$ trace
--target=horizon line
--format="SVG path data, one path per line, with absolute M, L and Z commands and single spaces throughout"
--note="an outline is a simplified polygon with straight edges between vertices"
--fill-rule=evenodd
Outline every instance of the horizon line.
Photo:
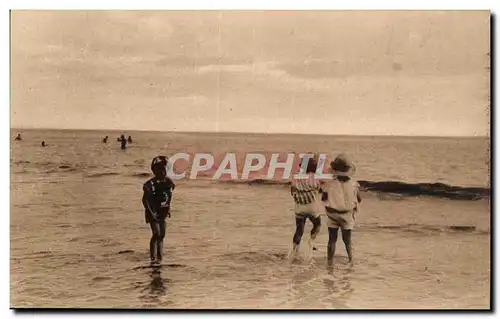
M 490 135 L 400 135 L 394 134 L 388 135 L 378 134 L 338 134 L 316 133 L 301 133 L 279 132 L 254 132 L 232 131 L 184 131 L 154 130 L 132 129 L 99 129 L 77 128 L 49 128 L 51 127 L 43 128 L 17 128 L 11 127 L 10 130 L 50 130 L 73 131 L 103 131 L 101 132 L 110 131 L 123 132 L 127 131 L 134 132 L 168 133 L 179 133 L 222 134 L 245 134 L 268 135 L 291 135 L 320 136 L 357 137 L 402 137 L 425 138 L 490 138 Z

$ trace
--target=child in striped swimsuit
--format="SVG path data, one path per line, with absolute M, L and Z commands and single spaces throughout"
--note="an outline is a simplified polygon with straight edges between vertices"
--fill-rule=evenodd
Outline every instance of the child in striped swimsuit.
M 295 214 L 296 228 L 293 238 L 293 251 L 297 252 L 299 248 L 305 225 L 307 218 L 311 221 L 313 225 L 310 236 L 310 243 L 313 247 L 313 250 L 316 250 L 313 243 L 321 227 L 321 217 L 320 215 L 324 209 L 321 203 L 321 191 L 322 193 L 320 182 L 315 176 L 317 165 L 315 159 L 308 159 L 308 162 L 304 178 L 295 178 L 292 180 L 291 193 L 295 202 L 295 206 L 294 210 Z

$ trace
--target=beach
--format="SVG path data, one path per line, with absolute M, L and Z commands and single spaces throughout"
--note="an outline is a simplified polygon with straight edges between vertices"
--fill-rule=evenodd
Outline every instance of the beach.
M 320 152 L 349 154 L 357 164 L 356 179 L 374 182 L 395 181 L 411 184 L 439 183 L 462 188 L 473 187 L 485 190 L 489 188 L 488 138 L 448 138 L 344 136 L 158 132 L 126 132 L 135 140 L 123 151 L 115 140 L 120 132 L 52 130 L 22 130 L 23 141 L 11 144 L 11 307 L 152 308 L 185 309 L 484 309 L 490 308 L 490 199 L 483 196 L 475 201 L 434 196 L 417 196 L 375 191 L 362 191 L 363 201 L 353 235 L 355 262 L 353 267 L 348 266 L 345 250 L 339 239 L 333 269 L 326 268 L 326 246 L 328 238 L 325 219 L 316 243 L 318 249 L 308 258 L 307 238 L 311 225 L 307 224 L 299 259 L 292 261 L 287 258 L 294 230 L 293 201 L 286 183 L 250 183 L 206 178 L 176 181 L 171 218 L 167 220 L 164 267 L 157 269 L 148 268 L 149 227 L 145 222 L 141 201 L 142 185 L 150 176 L 149 163 L 154 156 L 201 152 L 222 156 L 227 153 Z M 110 136 L 108 144 L 100 143 L 105 134 Z M 47 148 L 40 147 L 40 140 L 46 140 Z

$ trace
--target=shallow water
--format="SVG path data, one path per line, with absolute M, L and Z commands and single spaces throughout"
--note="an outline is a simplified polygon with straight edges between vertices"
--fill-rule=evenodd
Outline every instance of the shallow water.
M 287 186 L 232 184 L 208 181 L 179 181 L 174 196 L 172 218 L 168 220 L 164 267 L 157 269 L 140 267 L 148 264 L 149 226 L 145 224 L 140 197 L 149 159 L 158 153 L 165 141 L 143 133 L 134 134 L 136 142 L 124 153 L 112 142 L 107 145 L 89 143 L 90 132 L 74 132 L 71 137 L 84 142 L 71 146 L 69 136 L 61 137 L 59 132 L 28 131 L 30 136 L 41 135 L 50 145 L 45 150 L 26 140 L 12 146 L 11 235 L 11 303 L 12 307 L 227 308 L 315 308 L 326 309 L 353 308 L 357 309 L 404 308 L 489 308 L 490 258 L 490 209 L 488 200 L 463 201 L 424 197 L 398 197 L 366 192 L 353 237 L 356 261 L 353 267 L 348 266 L 341 240 L 338 244 L 333 270 L 326 267 L 327 232 L 325 226 L 316 241 L 318 248 L 309 259 L 307 227 L 299 258 L 295 261 L 287 259 L 294 229 L 293 206 Z M 461 165 L 475 171 L 474 179 L 445 173 L 442 178 L 455 185 L 482 186 L 488 183 L 487 169 L 472 161 Z M 294 145 L 284 145 L 283 137 L 261 139 L 262 149 L 284 151 Z M 478 152 L 480 145 L 468 142 L 454 142 L 456 152 Z M 364 173 L 365 177 L 375 180 L 406 173 L 384 170 L 377 173 Z M 411 182 L 436 173 L 427 165 L 421 172 L 408 177 Z M 186 134 L 184 145 L 195 145 L 193 135 Z M 222 152 L 221 138 L 212 139 L 213 146 Z M 416 151 L 411 159 L 416 162 L 427 156 Z M 354 138 L 345 144 L 352 150 L 357 143 Z M 169 143 L 183 144 L 182 135 Z M 202 149 L 211 147 L 205 139 Z M 450 170 L 443 164 L 439 172 Z M 464 143 L 472 145 L 468 151 Z M 59 168 L 66 163 L 70 168 Z

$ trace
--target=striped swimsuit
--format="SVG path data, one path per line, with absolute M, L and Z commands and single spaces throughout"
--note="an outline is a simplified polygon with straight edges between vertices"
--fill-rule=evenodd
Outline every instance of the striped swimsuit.
M 295 214 L 311 214 L 315 216 L 319 215 L 321 212 L 321 186 L 320 181 L 316 179 L 314 173 L 308 173 L 307 178 L 303 179 L 299 179 L 295 178 L 292 181 L 292 188 L 291 192 L 295 202 Z

